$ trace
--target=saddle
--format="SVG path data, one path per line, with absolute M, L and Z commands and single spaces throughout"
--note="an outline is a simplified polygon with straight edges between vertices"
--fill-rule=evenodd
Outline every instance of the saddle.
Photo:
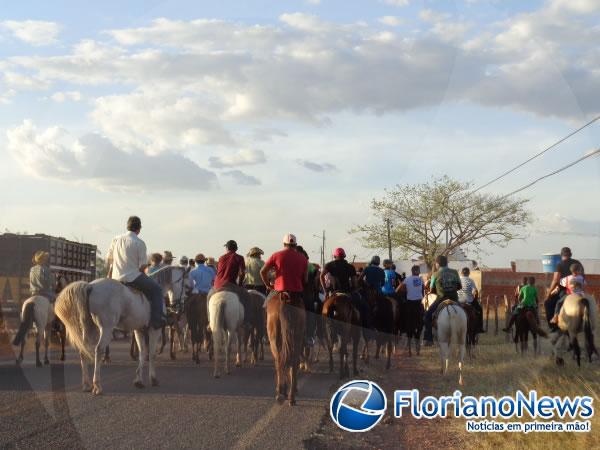
M 276 295 L 279 295 L 279 298 L 281 302 L 287 304 L 291 304 L 295 303 L 299 301 L 303 303 L 303 293 L 301 292 L 295 292 L 281 291 Z
M 444 299 L 438 306 L 433 314 L 433 326 L 436 327 L 437 325 L 437 319 L 442 310 L 452 305 L 459 305 L 459 303 L 451 299 Z
M 328 297 L 323 304 L 322 310 L 322 314 L 329 317 L 331 312 L 336 313 L 334 311 L 337 300 L 343 297 L 347 298 L 348 300 L 352 300 L 348 294 L 340 292 L 334 292 L 334 294 Z

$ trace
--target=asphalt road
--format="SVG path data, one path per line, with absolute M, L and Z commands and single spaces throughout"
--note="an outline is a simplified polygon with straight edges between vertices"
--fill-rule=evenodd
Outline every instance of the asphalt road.
M 176 361 L 167 360 L 167 355 L 160 355 L 156 371 L 161 385 L 140 390 L 132 385 L 136 364 L 128 357 L 128 344 L 122 341 L 111 344 L 111 364 L 102 368 L 104 395 L 97 397 L 81 392 L 79 360 L 71 349 L 64 364 L 57 360 L 57 353 L 53 350 L 51 366 L 36 369 L 33 355 L 28 353 L 22 366 L 17 368 L 11 356 L 6 354 L 0 359 L 0 448 L 200 448 L 213 449 L 234 448 L 289 449 L 304 448 L 303 442 L 317 429 L 327 410 L 331 387 L 337 383 L 337 376 L 326 373 L 322 363 L 314 368 L 313 373 L 300 375 L 298 406 L 278 405 L 274 399 L 274 373 L 270 355 L 255 367 L 233 368 L 232 373 L 216 380 L 212 376 L 212 365 L 203 353 L 201 365 L 193 364 L 189 354 L 179 354 Z

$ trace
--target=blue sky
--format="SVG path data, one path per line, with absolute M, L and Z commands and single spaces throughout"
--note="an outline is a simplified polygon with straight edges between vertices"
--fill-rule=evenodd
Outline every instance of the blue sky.
M 218 255 L 226 239 L 237 239 L 242 249 L 257 245 L 270 252 L 278 248 L 281 234 L 294 232 L 316 258 L 319 242 L 313 235 L 326 228 L 331 247 L 342 246 L 359 260 L 370 256 L 346 230 L 370 219 L 369 200 L 397 183 L 414 183 L 445 174 L 482 184 L 600 113 L 600 55 L 598 51 L 600 6 L 596 0 L 500 1 L 320 0 L 287 2 L 107 1 L 91 5 L 73 1 L 11 3 L 0 14 L 0 180 L 7 188 L 0 192 L 0 229 L 42 232 L 95 242 L 104 250 L 130 214 L 139 214 L 144 222 L 144 236 L 151 251 L 171 249 L 178 255 L 202 252 Z M 496 266 L 570 245 L 578 256 L 599 257 L 599 211 L 593 208 L 600 188 L 597 157 L 526 192 L 536 219 L 525 245 L 520 242 L 473 257 Z M 489 192 L 505 193 L 599 146 L 600 126 L 596 124 L 549 154 L 490 187 Z

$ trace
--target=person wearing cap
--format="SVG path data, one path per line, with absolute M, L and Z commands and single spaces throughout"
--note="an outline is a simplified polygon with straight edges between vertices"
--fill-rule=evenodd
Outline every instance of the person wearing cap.
M 190 271 L 189 276 L 192 290 L 192 294 L 205 294 L 207 296 L 213 285 L 215 277 L 215 272 L 209 267 L 205 265 L 206 259 L 204 255 L 200 253 L 201 254 L 196 255 L 194 259 L 196 263 L 196 267 Z
M 571 275 L 571 266 L 577 264 L 581 266 L 581 272 L 582 276 L 585 276 L 583 265 L 577 260 L 572 258 L 572 253 L 570 247 L 563 247 L 561 250 L 561 261 L 557 264 L 550 287 L 548 291 L 548 295 L 544 303 L 548 325 L 553 332 L 559 328 L 556 324 L 551 322 L 555 312 L 558 301 L 567 294 L 566 286 L 561 286 L 560 280 Z
M 359 311 L 363 327 L 368 327 L 369 321 L 369 308 L 367 302 L 361 296 L 357 289 L 357 281 L 356 270 L 353 265 L 347 262 L 346 258 L 346 254 L 343 248 L 336 248 L 333 253 L 333 260 L 325 265 L 320 275 L 320 282 L 323 289 L 326 290 L 326 277 L 329 273 L 333 281 L 333 286 L 334 292 L 344 293 L 349 295 L 353 304 Z
M 32 296 L 44 296 L 52 303 L 54 302 L 56 297 L 55 290 L 56 285 L 54 276 L 49 267 L 49 253 L 44 251 L 39 251 L 34 254 L 32 261 L 34 265 L 30 270 L 30 290 Z
M 386 296 L 395 297 L 398 277 L 398 275 L 394 269 L 392 261 L 388 259 L 383 261 L 384 269 L 384 282 L 381 288 L 381 292 Z
M 260 272 L 265 262 L 260 258 L 264 253 L 259 247 L 253 247 L 249 251 L 245 260 L 246 270 L 244 281 L 244 287 L 249 290 L 255 290 L 266 295 L 266 288 L 260 276 Z
M 163 293 L 162 289 L 158 283 L 141 271 L 147 260 L 147 251 L 146 244 L 139 237 L 142 227 L 140 218 L 132 215 L 128 220 L 126 233 L 114 238 L 107 253 L 107 259 L 109 266 L 109 277 L 143 292 L 150 303 L 151 309 L 150 325 L 157 330 L 165 325 Z
M 379 267 L 381 262 L 380 257 L 376 255 L 372 257 L 370 263 L 363 271 L 358 281 L 363 281 L 365 285 L 367 290 L 374 290 L 380 292 L 382 287 L 385 282 L 385 274 L 383 269 Z
M 297 241 L 295 235 L 288 233 L 283 238 L 283 249 L 272 254 L 265 263 L 260 272 L 260 275 L 263 282 L 270 290 L 269 294 L 267 298 L 267 303 L 275 295 L 282 292 L 288 292 L 289 294 L 302 295 L 304 291 L 304 287 L 307 282 L 308 272 L 308 259 L 302 254 L 296 251 Z M 275 274 L 274 284 L 270 282 L 269 276 L 270 270 L 274 270 Z
M 173 261 L 174 261 L 174 257 L 171 251 L 167 250 L 165 250 L 163 256 L 163 265 L 172 265 Z
M 247 289 L 246 291 L 240 284 L 244 279 L 245 275 L 245 262 L 243 257 L 237 253 L 238 248 L 237 243 L 233 240 L 229 240 L 225 245 L 227 252 L 219 258 L 213 288 L 208 294 L 208 302 L 214 293 L 225 290 L 237 294 L 240 301 L 245 308 L 250 299 Z

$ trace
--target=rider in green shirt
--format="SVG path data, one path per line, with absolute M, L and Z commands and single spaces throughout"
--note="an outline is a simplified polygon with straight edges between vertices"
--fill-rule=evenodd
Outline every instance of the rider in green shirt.
M 528 277 L 528 283 L 521 288 L 519 295 L 520 303 L 514 309 L 507 327 L 502 330 L 508 332 L 512 326 L 520 312 L 525 308 L 537 308 L 538 298 L 538 292 L 535 286 L 535 277 Z

